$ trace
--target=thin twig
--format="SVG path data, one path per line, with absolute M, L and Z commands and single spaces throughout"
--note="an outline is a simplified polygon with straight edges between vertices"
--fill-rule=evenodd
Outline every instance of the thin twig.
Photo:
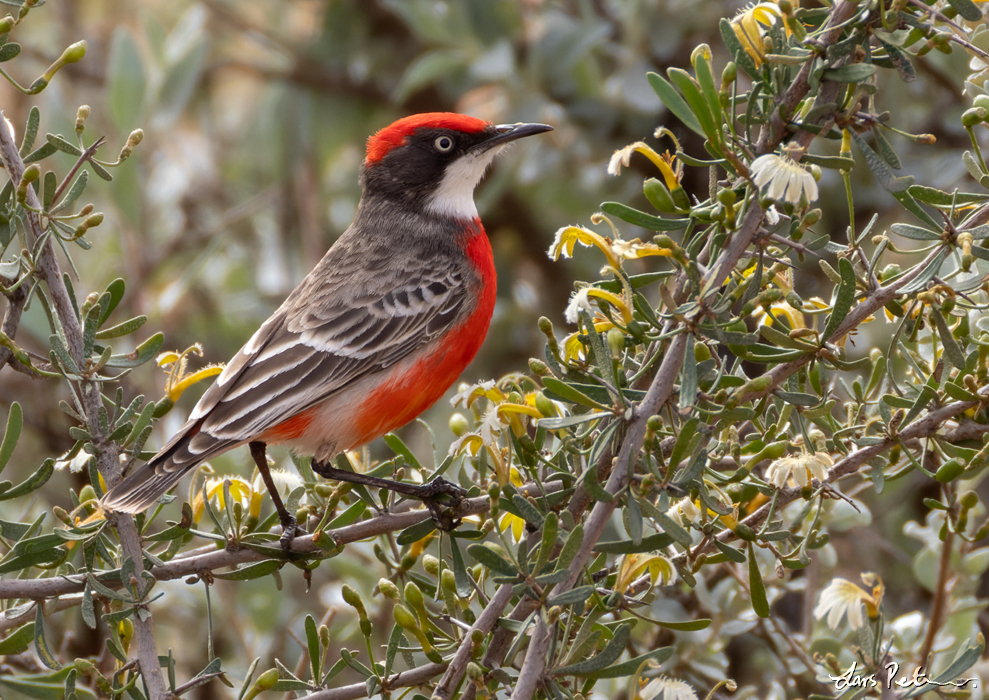
M 449 700 L 465 674 L 468 662 L 470 661 L 471 639 L 474 629 L 486 634 L 493 628 L 502 612 L 512 596 L 512 584 L 502 584 L 464 638 L 463 642 L 450 662 L 444 675 L 434 690 L 431 697 L 440 700 Z
M 424 684 L 429 680 L 445 670 L 448 665 L 440 663 L 430 663 L 423 666 L 397 674 L 385 680 L 386 688 L 391 690 L 399 688 L 420 686 Z M 307 700 L 356 700 L 367 696 L 367 684 L 363 682 L 331 689 L 321 690 L 306 696 Z

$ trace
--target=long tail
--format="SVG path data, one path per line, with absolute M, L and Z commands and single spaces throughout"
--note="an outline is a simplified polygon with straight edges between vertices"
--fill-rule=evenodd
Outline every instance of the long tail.
M 105 509 L 126 513 L 138 513 L 153 505 L 161 496 L 176 485 L 185 474 L 186 470 L 156 470 L 152 461 L 139 467 L 108 492 L 101 501 L 101 505 Z
M 204 418 L 190 420 L 153 458 L 133 471 L 107 493 L 100 502 L 104 509 L 127 513 L 138 513 L 152 505 L 165 493 L 172 488 L 189 472 L 202 462 L 237 445 L 238 441 L 217 439 L 200 429 Z

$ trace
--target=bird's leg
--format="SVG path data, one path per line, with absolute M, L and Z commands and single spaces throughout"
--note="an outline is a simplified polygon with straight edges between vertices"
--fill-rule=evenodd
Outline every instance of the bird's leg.
M 250 451 L 279 516 L 283 531 L 279 541 L 283 550 L 287 553 L 291 550 L 292 539 L 301 532 L 294 515 L 290 514 L 285 507 L 272 479 L 268 466 L 266 456 L 266 443 L 259 441 L 251 441 L 249 445 Z
M 425 484 L 419 485 L 375 477 L 360 473 L 342 470 L 330 466 L 329 461 L 319 462 L 313 457 L 311 464 L 312 471 L 323 478 L 389 490 L 422 501 L 428 509 L 439 530 L 448 531 L 455 529 L 460 523 L 460 519 L 453 516 L 443 508 L 448 504 L 455 513 L 467 494 L 465 490 L 441 477 L 436 478 Z M 445 504 L 438 501 L 440 496 L 448 496 L 452 502 Z

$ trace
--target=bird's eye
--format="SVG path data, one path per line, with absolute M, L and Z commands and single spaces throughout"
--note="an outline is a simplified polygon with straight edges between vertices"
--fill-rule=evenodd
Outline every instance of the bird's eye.
M 454 140 L 448 136 L 444 135 L 436 138 L 434 142 L 434 146 L 436 150 L 442 153 L 446 153 L 452 150 L 454 146 Z

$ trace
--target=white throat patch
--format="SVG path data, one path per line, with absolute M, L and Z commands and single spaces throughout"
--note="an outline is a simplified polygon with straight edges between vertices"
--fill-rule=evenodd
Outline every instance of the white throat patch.
M 426 204 L 426 209 L 441 215 L 463 220 L 472 220 L 479 216 L 473 198 L 474 190 L 492 161 L 504 146 L 498 146 L 480 153 L 467 154 L 452 162 L 447 168 L 439 185 Z

